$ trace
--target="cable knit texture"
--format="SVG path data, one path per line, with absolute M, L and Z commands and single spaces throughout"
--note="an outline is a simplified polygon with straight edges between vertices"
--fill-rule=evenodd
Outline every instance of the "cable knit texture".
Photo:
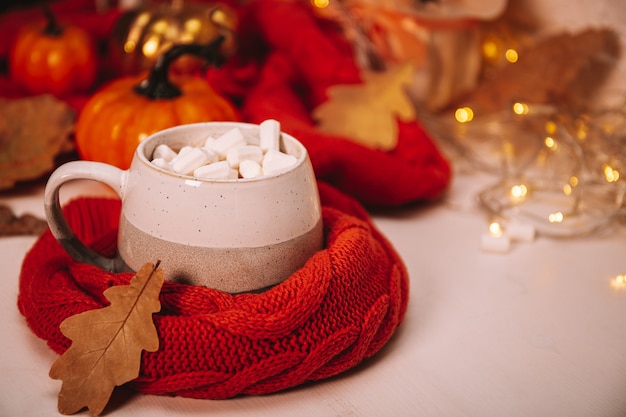
M 153 317 L 160 340 L 159 351 L 152 353 L 144 352 L 139 377 L 129 384 L 142 393 L 212 399 L 223 399 L 242 394 L 265 394 L 336 375 L 353 367 L 380 350 L 392 336 L 404 317 L 408 298 L 408 276 L 404 265 L 392 246 L 374 226 L 359 203 L 327 184 L 319 183 L 325 229 L 325 248 L 313 256 L 303 267 L 282 283 L 264 292 L 233 295 L 203 287 L 165 282 L 160 297 L 163 309 Z M 72 343 L 61 334 L 59 325 L 66 317 L 109 304 L 101 293 L 110 286 L 128 284 L 133 275 L 128 273 L 110 274 L 96 267 L 75 262 L 61 247 L 48 230 L 37 241 L 24 259 L 20 280 L 18 306 L 34 333 L 47 341 L 50 348 L 61 355 Z M 70 202 L 64 209 L 69 223 L 80 239 L 98 252 L 110 256 L 115 252 L 120 202 L 114 199 L 82 198 Z

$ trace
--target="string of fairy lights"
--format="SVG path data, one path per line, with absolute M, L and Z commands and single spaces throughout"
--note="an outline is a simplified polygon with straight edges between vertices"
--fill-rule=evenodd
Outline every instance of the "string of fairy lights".
M 559 237 L 584 236 L 596 226 L 606 224 L 605 214 L 612 215 L 624 206 L 621 201 L 622 195 L 626 193 L 626 155 L 604 149 L 597 142 L 598 135 L 606 137 L 622 136 L 620 145 L 626 145 L 626 105 L 617 111 L 621 115 L 619 123 L 614 120 L 603 121 L 590 114 L 573 114 L 567 110 L 544 105 L 514 101 L 507 111 L 515 118 L 533 117 L 538 113 L 548 114 L 543 124 L 533 126 L 533 139 L 537 142 L 534 161 L 542 163 L 544 168 L 552 168 L 565 158 L 575 159 L 570 167 L 567 163 L 558 168 L 566 173 L 551 179 L 550 192 L 561 195 L 553 198 L 560 204 L 546 204 L 550 209 L 538 212 L 527 211 L 520 217 L 521 208 L 528 204 L 532 204 L 545 189 L 520 175 L 502 182 L 506 186 L 490 190 L 492 207 L 486 207 L 489 215 L 488 230 L 482 241 L 490 250 L 505 252 L 510 249 L 509 236 L 515 234 L 515 239 L 530 242 L 542 227 Z M 495 26 L 483 32 L 480 42 L 480 57 L 483 67 L 482 76 L 489 77 L 490 73 L 505 65 L 515 65 L 519 60 L 525 43 L 529 40 L 526 34 Z M 459 138 L 465 134 L 461 148 L 474 146 L 470 132 L 487 132 L 495 137 L 501 134 L 499 143 L 491 148 L 500 154 L 491 159 L 514 160 L 523 145 L 510 143 L 502 132 L 507 128 L 487 126 L 493 119 L 486 121 L 473 106 L 463 105 L 453 110 L 451 120 L 446 120 L 447 133 L 451 132 Z M 581 202 L 591 181 L 601 189 L 606 186 L 616 195 L 614 205 L 602 213 L 593 215 L 585 213 L 586 207 Z M 337 0 L 308 0 L 311 6 L 319 11 L 350 3 Z M 626 274 L 618 274 L 610 279 L 610 286 L 617 290 L 626 290 Z M 478 149 L 468 149 L 466 156 Z M 596 154 L 594 161 L 587 154 Z M 479 125 L 484 129 L 471 129 Z M 344 12 L 350 9 L 342 6 Z M 488 159 L 494 155 L 484 155 Z

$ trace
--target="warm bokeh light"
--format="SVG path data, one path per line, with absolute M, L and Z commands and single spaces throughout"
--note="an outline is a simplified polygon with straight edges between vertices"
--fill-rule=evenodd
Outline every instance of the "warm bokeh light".
M 492 221 L 488 227 L 490 236 L 499 237 L 502 235 L 503 231 L 501 225 L 496 221 Z
M 155 35 L 153 35 L 145 42 L 142 48 L 142 53 L 147 57 L 151 57 L 155 55 L 157 53 L 159 45 L 159 38 Z
M 197 33 L 202 29 L 202 22 L 197 18 L 190 18 L 184 22 L 184 30 L 188 32 Z
M 143 12 L 138 15 L 135 22 L 137 27 L 142 27 L 145 25 L 150 21 L 151 17 L 151 13 L 147 12 Z
M 569 184 L 565 184 L 563 187 L 563 193 L 568 196 L 572 194 L 573 190 L 572 186 Z
M 221 24 L 226 24 L 228 21 L 228 14 L 221 8 L 217 8 L 212 10 L 211 15 L 211 19 L 215 22 L 217 22 Z
M 485 41 L 482 45 L 482 51 L 484 56 L 490 60 L 494 60 L 496 59 L 498 55 L 499 49 L 497 45 L 494 41 L 488 40 L 490 41 Z
M 311 4 L 315 7 L 318 8 L 325 8 L 329 6 L 329 0 L 311 0 Z
M 124 52 L 128 53 L 132 53 L 135 50 L 136 46 L 136 42 L 131 40 L 129 40 L 123 45 Z
M 191 43 L 193 42 L 196 35 L 196 34 L 189 32 L 184 32 L 180 34 L 178 40 L 179 43 Z
M 557 132 L 557 124 L 553 121 L 550 120 L 545 123 L 545 130 L 548 134 L 553 135 Z
M 463 108 L 458 108 L 455 112 L 455 118 L 458 122 L 463 123 L 469 122 L 473 119 L 474 115 L 473 110 L 469 107 L 461 107 Z
M 528 113 L 529 111 L 529 107 L 526 103 L 517 102 L 513 104 L 512 108 L 514 113 L 518 115 L 524 115 Z
M 611 280 L 611 286 L 613 289 L 620 290 L 626 290 L 626 274 L 618 274 L 612 279 Z
M 152 32 L 160 34 L 165 34 L 170 28 L 170 24 L 168 21 L 164 20 L 156 20 L 152 25 Z
M 505 52 L 505 57 L 508 62 L 513 63 L 517 62 L 519 57 L 517 51 L 513 49 L 507 49 Z
M 564 218 L 564 214 L 563 213 L 559 211 L 559 212 L 550 213 L 548 216 L 548 221 L 551 223 L 559 223 L 563 222 Z
M 519 185 L 513 185 L 510 190 L 510 195 L 516 200 L 520 200 L 526 197 L 528 193 L 528 189 L 526 185 L 522 184 L 517 184 Z
M 546 147 L 553 151 L 554 151 L 558 148 L 558 144 L 557 143 L 552 137 L 548 136 L 544 139 L 544 143 Z
M 574 188 L 577 187 L 579 182 L 578 177 L 574 176 L 570 176 L 569 183 L 564 185 L 563 187 L 563 191 L 565 195 L 569 196 L 570 195 L 574 192 Z
M 604 164 L 603 166 L 603 170 L 606 181 L 610 183 L 616 182 L 620 179 L 620 175 L 619 171 L 608 164 Z
M 587 138 L 589 130 L 589 125 L 581 120 L 577 120 L 575 123 L 575 131 L 574 129 L 576 139 L 580 141 L 585 141 Z

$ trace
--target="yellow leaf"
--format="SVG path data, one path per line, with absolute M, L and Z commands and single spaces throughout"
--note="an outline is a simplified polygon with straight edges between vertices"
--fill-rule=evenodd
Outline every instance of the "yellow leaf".
M 104 294 L 111 304 L 103 308 L 84 312 L 67 318 L 60 325 L 61 332 L 73 342 L 70 348 L 54 362 L 49 373 L 51 378 L 64 380 L 58 399 L 58 411 L 63 414 L 74 414 L 86 406 L 92 414 L 99 415 L 107 404 L 114 388 L 134 379 L 139 375 L 142 349 L 151 352 L 158 350 L 159 344 L 158 336 L 152 318 L 152 314 L 160 311 L 159 295 L 164 279 L 163 271 L 158 269 L 158 261 L 156 265 L 147 262 L 133 278 L 129 285 L 112 287 L 105 290 Z
M 405 87 L 411 84 L 414 71 L 412 64 L 408 63 L 382 72 L 375 72 L 367 71 L 362 74 L 364 84 L 348 85 L 339 85 L 331 87 L 327 91 L 329 99 L 314 109 L 313 116 L 318 122 L 318 129 L 324 132 L 345 137 L 370 148 L 385 150 L 391 150 L 397 145 L 398 135 L 397 120 L 410 121 L 415 119 L 415 110 L 405 91 Z

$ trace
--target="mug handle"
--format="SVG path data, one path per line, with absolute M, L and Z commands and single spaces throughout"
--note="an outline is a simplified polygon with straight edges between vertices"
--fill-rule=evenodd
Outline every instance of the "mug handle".
M 73 180 L 86 179 L 101 182 L 109 186 L 122 198 L 128 172 L 104 163 L 87 161 L 72 161 L 62 165 L 55 170 L 47 181 L 44 193 L 44 208 L 49 227 L 53 235 L 72 258 L 78 262 L 91 264 L 111 272 L 119 272 L 127 268 L 119 256 L 114 258 L 107 258 L 95 252 L 86 246 L 74 233 L 67 222 L 60 204 L 59 193 L 63 184 Z

